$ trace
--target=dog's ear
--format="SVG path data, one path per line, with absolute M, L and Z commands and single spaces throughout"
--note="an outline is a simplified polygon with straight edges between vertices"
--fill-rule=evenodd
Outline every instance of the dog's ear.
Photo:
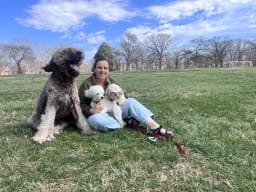
M 120 91 L 119 93 L 118 91 L 118 97 L 121 97 L 123 94 L 124 93 Z
M 53 61 L 53 59 L 49 60 L 51 61 L 45 66 L 41 68 L 43 69 L 47 72 L 51 72 L 55 70 L 56 69 L 56 65 Z
M 109 89 L 107 88 L 104 93 L 104 95 L 108 96 L 109 94 Z
M 89 90 L 85 90 L 84 92 L 86 97 L 90 97 L 90 95 Z
M 125 94 L 121 94 L 118 100 L 118 104 L 121 105 L 123 104 L 126 99 L 124 95 Z

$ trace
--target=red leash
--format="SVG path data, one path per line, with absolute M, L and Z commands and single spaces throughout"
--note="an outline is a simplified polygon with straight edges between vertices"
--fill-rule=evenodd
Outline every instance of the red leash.
M 125 127 L 131 128 L 145 135 L 159 139 L 167 139 L 167 138 L 161 135 L 155 133 L 151 133 L 146 131 L 140 127 L 138 126 L 140 125 L 136 125 L 132 124 L 134 125 L 129 125 Z M 175 145 L 178 149 L 180 151 L 181 155 L 186 156 L 186 151 L 178 141 L 172 139 L 174 138 L 172 136 L 171 140 Z
M 70 96 L 71 104 L 72 110 L 73 116 L 74 114 L 75 119 L 78 119 L 78 114 L 75 104 L 75 102 L 71 95 Z
M 179 150 L 182 155 L 185 156 L 186 156 L 186 152 L 184 148 L 183 148 L 181 144 L 176 141 L 172 141 L 176 146 Z

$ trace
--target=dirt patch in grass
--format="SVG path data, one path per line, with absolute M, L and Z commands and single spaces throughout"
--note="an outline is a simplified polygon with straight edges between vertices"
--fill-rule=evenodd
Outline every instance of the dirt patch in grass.
M 186 159 L 181 159 L 176 165 L 175 164 L 171 170 L 170 167 L 164 166 L 161 169 L 157 174 L 157 177 L 160 184 L 163 185 L 167 183 L 172 183 L 174 188 L 179 189 L 184 188 L 182 187 L 186 184 L 192 183 L 190 184 L 192 188 L 196 189 L 198 183 L 203 181 L 204 182 L 209 184 L 207 185 L 216 186 L 222 183 L 209 172 L 199 165 L 190 161 Z M 193 156 L 195 155 L 190 154 Z
M 245 132 L 234 128 L 231 128 L 232 136 L 238 139 L 242 139 L 250 142 L 255 145 L 256 145 L 256 140 L 255 140 L 252 138 L 251 137 L 253 134 L 251 131 L 249 136 L 248 133 Z

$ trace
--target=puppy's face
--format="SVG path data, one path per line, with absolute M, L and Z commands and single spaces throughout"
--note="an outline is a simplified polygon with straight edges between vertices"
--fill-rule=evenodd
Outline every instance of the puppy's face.
M 74 48 L 65 48 L 57 51 L 53 56 L 49 64 L 42 68 L 47 72 L 52 72 L 57 71 L 63 74 L 68 77 L 77 77 L 79 74 L 79 67 L 81 64 L 84 57 L 84 55 L 82 51 Z
M 120 93 L 114 92 L 108 92 L 107 95 L 109 100 L 112 101 L 117 101 L 119 99 L 120 95 Z
M 91 86 L 88 90 L 85 91 L 85 96 L 89 98 L 91 98 L 94 103 L 97 103 L 104 98 L 104 90 L 101 86 L 97 85 L 93 85 L 95 86 Z
M 106 91 L 106 94 L 109 100 L 111 101 L 115 101 L 119 100 L 119 99 L 123 93 L 122 89 L 117 85 L 115 84 L 112 84 L 108 85 L 108 87 Z
M 92 100 L 94 103 L 98 103 L 99 101 L 103 100 L 104 96 L 104 93 L 98 92 L 100 93 L 95 93 L 97 94 L 93 95 Z

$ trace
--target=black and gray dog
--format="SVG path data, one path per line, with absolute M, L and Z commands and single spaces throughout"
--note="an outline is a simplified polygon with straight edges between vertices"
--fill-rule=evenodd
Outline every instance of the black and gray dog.
M 77 87 L 75 80 L 79 75 L 79 66 L 81 65 L 84 55 L 82 51 L 74 48 L 62 48 L 57 51 L 53 56 L 48 64 L 42 68 L 47 72 L 52 72 L 47 81 L 38 100 L 37 106 L 35 112 L 29 117 L 28 122 L 37 132 L 32 139 L 36 142 L 41 143 L 54 139 L 54 135 L 60 133 L 71 121 L 75 120 L 77 127 L 81 129 L 83 134 L 93 134 L 95 133 L 90 127 L 86 120 L 81 111 L 80 104 Z

